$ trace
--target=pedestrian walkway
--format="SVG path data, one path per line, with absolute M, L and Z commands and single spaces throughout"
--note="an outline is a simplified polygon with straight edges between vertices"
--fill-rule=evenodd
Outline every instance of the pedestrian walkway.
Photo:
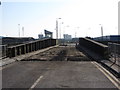
M 3 59 L 0 60 L 0 67 L 1 67 L 5 65 L 12 63 L 16 61 L 19 61 L 25 58 L 32 56 L 41 52 L 43 52 L 50 49 L 51 49 L 55 47 L 59 47 L 58 46 L 59 45 L 54 46 L 43 49 L 33 52 L 22 55 L 11 58 L 7 58 Z

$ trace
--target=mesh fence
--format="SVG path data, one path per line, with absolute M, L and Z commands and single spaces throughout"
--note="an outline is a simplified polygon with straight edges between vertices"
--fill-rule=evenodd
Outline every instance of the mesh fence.
M 109 57 L 109 59 L 115 63 L 115 64 L 120 65 L 120 44 L 114 43 L 108 43 L 108 50 L 110 59 Z

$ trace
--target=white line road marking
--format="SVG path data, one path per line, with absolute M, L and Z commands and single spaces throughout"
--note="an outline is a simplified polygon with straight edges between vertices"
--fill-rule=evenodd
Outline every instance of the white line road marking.
M 43 77 L 44 76 L 40 76 L 30 88 L 29 90 L 32 90 L 34 87 L 35 89 L 35 87 L 38 83 Z
M 120 81 L 108 71 L 97 63 L 95 62 L 90 62 L 92 63 L 105 75 L 117 88 L 120 89 Z

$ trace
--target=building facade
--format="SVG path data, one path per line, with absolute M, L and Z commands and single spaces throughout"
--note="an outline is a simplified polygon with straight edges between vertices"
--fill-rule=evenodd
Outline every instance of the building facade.
M 97 37 L 93 39 L 95 40 L 100 41 L 104 40 L 102 41 L 120 41 L 120 35 L 107 35 L 109 36 Z
M 67 34 L 65 34 L 63 35 L 65 40 L 71 40 L 72 38 L 72 36 Z
M 38 39 L 43 39 L 43 37 L 44 39 L 43 34 L 39 34 L 38 37 Z

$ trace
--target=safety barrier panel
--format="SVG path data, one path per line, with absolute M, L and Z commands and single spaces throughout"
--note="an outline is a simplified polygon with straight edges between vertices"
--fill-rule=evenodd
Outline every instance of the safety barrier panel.
M 120 44 L 114 43 L 109 42 L 108 44 L 109 50 L 110 53 L 114 53 L 120 55 Z
M 108 43 L 108 48 L 109 56 L 111 61 L 115 63 L 113 64 L 116 64 L 120 66 L 120 44 L 116 43 Z
M 13 57 L 24 54 L 39 50 L 45 48 L 56 45 L 56 39 L 45 39 L 41 40 L 38 40 L 30 42 L 27 43 L 14 46 L 8 47 L 7 56 L 8 57 Z
M 86 38 L 79 38 L 79 43 L 82 47 L 83 46 L 88 49 L 103 57 L 106 58 L 108 58 L 108 46 L 97 42 L 93 40 Z

